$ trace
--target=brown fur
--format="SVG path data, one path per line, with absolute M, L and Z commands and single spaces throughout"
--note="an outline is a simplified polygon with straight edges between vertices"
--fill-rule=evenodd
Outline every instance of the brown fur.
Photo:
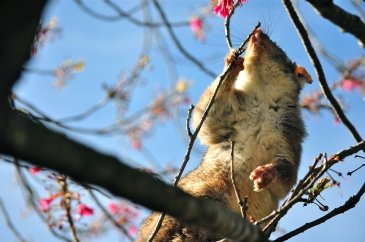
M 295 182 L 301 154 L 301 144 L 305 135 L 305 131 L 298 104 L 298 96 L 303 83 L 308 80 L 296 75 L 296 65 L 287 58 L 286 54 L 259 29 L 250 39 L 244 60 L 240 58 L 233 62 L 233 68 L 228 74 L 222 85 L 206 120 L 203 125 L 199 135 L 201 142 L 207 145 L 208 149 L 200 165 L 181 180 L 179 187 L 195 196 L 216 200 L 228 208 L 238 213 L 240 211 L 230 177 L 231 161 L 231 141 L 235 142 L 234 157 L 234 176 L 241 198 L 248 196 L 248 208 L 247 213 L 251 218 L 258 220 L 277 208 L 278 201 L 286 195 Z M 211 241 L 219 239 L 200 230 L 179 223 L 168 215 L 154 241 Z M 193 116 L 193 126 L 197 126 L 206 107 L 218 83 L 218 78 L 207 89 L 196 106 Z M 157 222 L 159 215 L 154 212 L 144 223 L 141 229 L 138 241 L 146 241 L 151 234 Z M 228 63 L 232 62 L 232 52 L 226 56 L 226 69 Z

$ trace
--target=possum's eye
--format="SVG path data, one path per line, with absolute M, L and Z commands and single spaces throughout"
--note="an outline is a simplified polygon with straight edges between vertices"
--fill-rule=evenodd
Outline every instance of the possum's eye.
M 297 65 L 296 65 L 294 69 L 294 72 L 298 78 L 299 79 L 302 81 L 305 81 L 307 83 L 312 83 L 312 79 L 309 73 L 308 73 L 304 67 Z

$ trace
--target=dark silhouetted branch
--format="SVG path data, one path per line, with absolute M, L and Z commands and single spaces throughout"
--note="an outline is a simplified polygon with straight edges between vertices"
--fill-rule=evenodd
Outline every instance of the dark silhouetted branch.
M 334 209 L 330 212 L 325 215 L 324 216 L 310 222 L 274 240 L 273 242 L 280 242 L 285 241 L 313 227 L 325 222 L 333 217 L 343 213 L 355 207 L 356 205 L 360 200 L 362 196 L 365 192 L 365 182 L 360 189 L 355 195 L 351 197 L 341 206 Z
M 355 36 L 358 40 L 363 48 L 365 48 L 365 26 L 364 22 L 362 22 L 360 17 L 352 14 L 344 10 L 338 6 L 333 3 L 333 0 L 320 0 L 322 1 L 314 0 L 307 0 L 322 16 L 330 21 L 340 27 L 342 31 L 347 32 Z
M 50 168 L 69 175 L 76 180 L 93 184 L 103 187 L 115 195 L 124 197 L 156 211 L 165 211 L 181 222 L 204 228 L 212 233 L 238 241 L 264 241 L 263 236 L 257 227 L 244 220 L 237 214 L 222 207 L 215 202 L 196 198 L 151 176 L 125 165 L 115 158 L 109 155 L 103 154 L 70 139 L 63 134 L 50 130 L 10 110 L 6 116 L 0 118 L 0 153 L 16 156 L 39 166 Z

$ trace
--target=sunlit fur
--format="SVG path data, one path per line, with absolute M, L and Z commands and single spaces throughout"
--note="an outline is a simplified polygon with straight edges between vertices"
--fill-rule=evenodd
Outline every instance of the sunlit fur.
M 303 81 L 298 78 L 294 71 L 296 65 L 288 59 L 285 53 L 259 29 L 249 41 L 244 60 L 240 58 L 234 62 L 231 53 L 226 57 L 226 67 L 232 62 L 233 68 L 228 74 L 219 91 L 214 104 L 199 134 L 200 141 L 208 147 L 200 165 L 182 179 L 179 185 L 185 191 L 199 197 L 212 199 L 221 203 L 226 207 L 239 213 L 240 211 L 230 177 L 231 163 L 231 142 L 235 142 L 234 157 L 234 177 L 241 197 L 248 196 L 248 217 L 258 220 L 277 208 L 279 200 L 285 196 L 295 182 L 301 155 L 301 144 L 305 135 L 305 131 L 298 104 L 298 97 Z M 169 216 L 165 221 L 155 241 L 209 241 L 213 239 L 220 239 L 207 234 L 203 231 L 179 224 Z M 197 126 L 206 107 L 217 85 L 219 77 L 207 88 L 193 112 L 193 126 Z M 146 241 L 157 222 L 158 214 L 154 213 L 145 222 L 141 229 L 139 241 Z

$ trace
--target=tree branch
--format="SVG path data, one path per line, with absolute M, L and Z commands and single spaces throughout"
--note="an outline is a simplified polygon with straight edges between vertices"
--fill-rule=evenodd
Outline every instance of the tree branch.
M 307 173 L 304 178 L 299 181 L 289 198 L 285 201 L 281 207 L 274 211 L 269 215 L 261 219 L 257 224 L 261 224 L 265 222 L 270 220 L 263 230 L 268 236 L 275 228 L 278 222 L 287 212 L 293 206 L 302 199 L 302 197 L 308 190 L 312 188 L 316 181 L 332 166 L 345 158 L 358 152 L 365 149 L 365 141 L 362 141 L 357 144 L 332 155 L 328 160 L 325 155 L 321 154 L 317 157 Z M 323 164 L 318 167 L 316 167 L 320 160 L 323 160 Z
M 6 223 L 9 228 L 13 233 L 18 240 L 18 241 L 23 242 L 25 242 L 26 241 L 19 232 L 13 224 L 5 207 L 1 198 L 0 199 L 0 209 L 2 212 Z
M 233 212 L 223 208 L 216 202 L 199 199 L 183 192 L 179 188 L 174 188 L 146 174 L 125 165 L 115 158 L 101 153 L 71 140 L 62 134 L 48 129 L 21 116 L 10 110 L 6 116 L 0 119 L 0 153 L 16 156 L 37 165 L 54 169 L 64 174 L 68 174 L 76 180 L 98 185 L 103 187 L 118 196 L 122 196 L 156 211 L 165 211 L 184 223 L 203 228 L 218 235 L 239 241 L 250 238 L 250 241 L 263 241 L 263 237 L 258 228 L 244 220 L 238 215 Z M 130 185 L 133 180 L 133 186 Z
M 323 17 L 340 27 L 342 31 L 347 32 L 355 36 L 358 40 L 361 47 L 365 48 L 365 24 L 361 20 L 359 16 L 349 13 L 333 3 L 333 0 L 320 0 L 322 1 L 314 0 L 307 0 L 321 15 Z
M 114 219 L 114 218 L 107 210 L 103 205 L 98 198 L 91 189 L 87 189 L 89 193 L 89 194 L 96 204 L 101 210 L 106 217 L 122 234 L 124 236 L 130 241 L 133 241 L 133 238 L 129 235 L 128 231 L 124 228 L 124 226 Z
M 333 95 L 327 83 L 325 75 L 320 62 L 316 53 L 312 46 L 307 33 L 296 12 L 290 0 L 282 0 L 283 3 L 293 23 L 296 28 L 306 50 L 315 69 L 322 91 L 331 104 L 335 113 L 351 133 L 357 142 L 361 142 L 363 140 L 362 138 L 356 129 L 346 116 L 343 111 L 340 105 L 336 99 Z
M 166 14 L 165 14 L 157 0 L 153 0 L 153 2 L 158 12 L 162 19 L 164 24 L 166 27 L 169 34 L 177 48 L 185 57 L 196 65 L 204 72 L 211 77 L 214 78 L 217 76 L 215 73 L 210 70 L 201 62 L 189 53 L 182 45 L 175 34 L 169 21 L 167 18 Z
M 280 242 L 285 241 L 309 229 L 322 223 L 323 223 L 331 218 L 347 211 L 355 207 L 356 205 L 360 200 L 360 199 L 365 192 L 365 182 L 360 189 L 355 195 L 351 197 L 341 206 L 334 209 L 330 212 L 327 214 L 300 227 L 276 239 L 272 242 Z
M 12 1 L 0 1 L 0 28 L 3 36 L 0 40 L 0 47 L 1 51 L 0 62 L 0 78 L 1 82 L 0 93 L 0 112 L 6 108 L 8 95 L 10 94 L 10 90 L 20 76 L 23 66 L 30 56 L 30 47 L 34 39 L 35 35 L 43 9 L 46 4 L 46 0 L 39 0 L 29 1 L 16 0 Z
M 143 27 L 154 28 L 158 28 L 164 25 L 164 23 L 152 22 L 146 21 L 142 21 L 137 18 L 133 17 L 130 13 L 134 11 L 129 10 L 125 10 L 121 9 L 118 5 L 113 2 L 109 0 L 104 0 L 105 3 L 117 13 L 117 15 L 111 16 L 113 15 L 108 15 L 97 12 L 91 8 L 86 5 L 82 0 L 74 0 L 81 10 L 93 17 L 101 20 L 111 22 L 120 21 L 125 19 L 130 22 L 138 26 Z M 181 21 L 177 22 L 171 23 L 171 26 L 176 27 L 182 27 L 189 26 L 189 21 Z M 141 9 L 145 8 L 144 4 L 141 4 L 138 6 L 140 10 Z

